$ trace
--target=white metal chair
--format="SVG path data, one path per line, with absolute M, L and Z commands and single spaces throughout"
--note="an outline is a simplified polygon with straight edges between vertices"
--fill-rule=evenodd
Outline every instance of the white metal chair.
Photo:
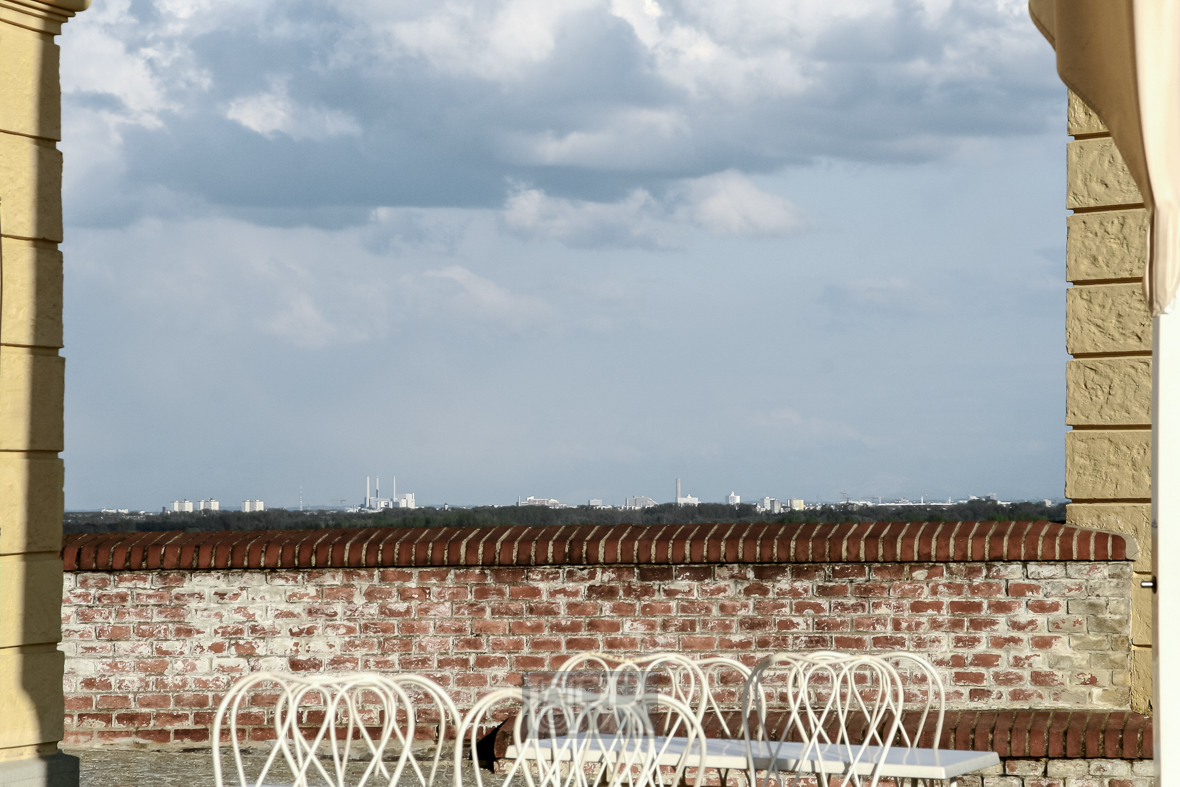
M 907 652 L 892 652 L 877 655 L 894 667 L 901 681 L 901 706 L 894 710 L 901 718 L 894 745 L 909 748 L 920 748 L 928 730 L 932 732 L 929 746 L 924 747 L 935 751 L 940 748 L 946 705 L 945 688 L 939 674 L 931 662 L 923 656 Z
M 573 656 L 548 676 L 550 685 L 569 687 L 573 676 L 599 680 L 613 691 L 625 693 L 634 691 L 636 686 L 678 701 L 692 710 L 695 718 L 707 735 L 724 739 L 739 739 L 743 729 L 736 708 L 751 671 L 745 664 L 732 658 L 714 657 L 696 660 L 676 652 L 661 652 L 633 658 L 622 658 L 604 653 L 590 652 Z M 669 737 L 680 735 L 675 723 L 676 715 L 656 710 L 655 719 L 656 734 Z M 718 767 L 718 774 L 722 786 L 728 782 L 729 768 Z
M 672 696 L 643 691 L 644 683 L 621 685 L 608 680 L 623 673 L 610 671 L 607 682 L 591 688 L 563 685 L 570 676 L 569 670 L 552 685 L 526 689 L 506 689 L 493 692 L 480 699 L 463 720 L 455 756 L 455 787 L 461 787 L 460 768 L 465 752 L 477 760 L 480 734 L 495 725 L 495 710 L 509 704 L 515 715 L 503 787 L 521 778 L 529 787 L 675 787 L 690 784 L 689 770 L 695 771 L 691 785 L 701 787 L 706 769 L 701 766 L 706 741 L 694 709 Z M 663 730 L 657 731 L 652 712 L 657 702 Z M 477 787 L 483 787 L 483 776 L 477 768 L 475 774 Z
M 940 750 L 945 711 L 945 691 L 939 674 L 926 658 L 906 651 L 864 656 L 818 651 L 806 654 L 779 654 L 766 658 L 753 669 L 743 700 L 748 778 L 753 780 L 758 770 L 766 772 L 768 781 L 780 781 L 785 772 L 816 774 L 824 787 L 829 775 L 841 777 L 843 785 L 876 784 L 880 778 L 957 784 L 959 776 L 999 764 L 998 754 L 987 751 Z M 775 706 L 785 709 L 773 719 Z
M 679 653 L 665 652 L 634 658 L 622 658 L 598 652 L 589 652 L 569 658 L 555 671 L 547 674 L 547 685 L 566 687 L 576 685 L 571 680 L 572 676 L 587 677 L 602 675 L 600 679 L 614 691 L 630 691 L 632 685 L 640 685 L 650 692 L 660 693 L 677 700 L 692 709 L 698 722 L 708 726 L 708 732 L 720 732 L 724 738 L 740 738 L 741 728 L 733 712 L 726 712 L 725 702 L 717 695 L 726 681 L 732 687 L 734 711 L 740 698 L 740 691 L 750 676 L 750 668 L 735 659 L 720 657 L 695 660 Z M 674 734 L 667 727 L 668 719 L 660 722 L 660 734 Z
M 900 729 L 904 698 L 901 677 L 889 660 L 877 656 L 818 652 L 805 654 L 783 653 L 768 657 L 755 666 L 743 695 L 742 714 L 747 750 L 748 784 L 757 784 L 756 770 L 764 770 L 768 783 L 783 783 L 785 775 L 815 774 L 821 787 L 829 785 L 831 776 L 839 777 L 841 787 L 866 784 L 875 787 L 882 775 L 888 752 Z M 779 718 L 774 718 L 774 708 L 781 708 Z M 756 716 L 757 726 L 752 730 L 751 720 Z
M 404 778 L 423 787 L 432 787 L 439 772 L 443 742 L 460 721 L 456 706 L 442 688 L 428 678 L 406 674 L 299 675 L 275 673 L 255 673 L 236 682 L 221 702 L 213 727 L 213 755 L 216 787 L 225 787 L 221 760 L 222 730 L 227 728 L 237 779 L 230 778 L 227 784 L 250 787 L 279 783 L 308 787 L 310 777 L 333 787 L 366 787 L 370 781 L 390 787 Z M 258 713 L 260 705 L 270 717 L 269 751 L 260 764 L 247 755 L 253 741 L 245 740 L 247 730 L 238 723 L 244 713 Z M 415 752 L 414 742 L 421 725 L 437 726 L 437 740 Z
M 752 669 L 736 659 L 725 657 L 712 657 L 696 661 L 705 679 L 705 712 L 701 717 L 706 733 L 711 735 L 715 732 L 726 739 L 738 739 L 742 737 L 744 728 L 737 710 L 743 693 L 752 673 Z

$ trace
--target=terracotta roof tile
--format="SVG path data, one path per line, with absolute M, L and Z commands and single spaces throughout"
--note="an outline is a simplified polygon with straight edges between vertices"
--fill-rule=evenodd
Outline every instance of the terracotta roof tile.
M 636 525 L 531 527 L 526 526 L 332 529 L 194 533 L 179 532 L 88 534 L 66 536 L 61 553 L 66 571 L 89 571 L 328 568 L 418 566 L 499 566 L 639 564 L 878 562 L 1081 560 L 1135 560 L 1137 546 L 1130 536 L 1044 522 L 958 522 L 950 523 L 851 523 L 830 525 L 750 523 L 640 526 Z

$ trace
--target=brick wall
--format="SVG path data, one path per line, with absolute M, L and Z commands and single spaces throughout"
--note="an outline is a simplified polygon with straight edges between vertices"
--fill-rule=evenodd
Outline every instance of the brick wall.
M 1154 764 L 1150 759 L 1133 761 L 1117 759 L 1058 759 L 1042 760 L 1009 759 L 983 776 L 967 776 L 960 779 L 962 787 L 1150 787 L 1154 782 Z
M 623 655 L 665 650 L 738 656 L 750 662 L 776 650 L 910 650 L 928 655 L 940 667 L 969 746 L 987 717 L 985 742 L 999 734 L 994 709 L 1061 709 L 1043 726 L 1062 737 L 1070 724 L 1109 727 L 1117 719 L 1139 718 L 1135 741 L 1142 741 L 1143 716 L 1123 714 L 1129 707 L 1129 582 L 1136 544 L 1122 536 L 1045 523 L 931 523 L 851 526 L 758 525 L 644 528 L 500 528 L 408 531 L 317 531 L 263 534 L 157 534 L 70 537 L 67 541 L 62 649 L 66 651 L 67 744 L 203 744 L 220 695 L 235 678 L 251 671 L 413 671 L 433 676 L 465 706 L 483 689 L 519 684 L 522 671 L 551 669 L 572 653 L 599 649 Z M 1113 741 L 1074 749 L 1073 757 L 1123 753 L 1122 726 Z
M 164 728 L 190 739 L 209 723 L 205 714 L 233 678 L 251 671 L 409 671 L 426 673 L 454 691 L 464 706 L 478 689 L 518 684 L 522 671 L 550 669 L 569 653 L 603 650 L 627 655 L 658 650 L 759 655 L 778 650 L 910 650 L 928 654 L 943 671 L 951 703 L 957 707 L 1128 707 L 1128 565 L 1085 561 L 1073 563 L 917 563 L 500 568 L 336 569 L 248 571 L 68 573 L 63 617 L 69 740 L 110 739 L 148 726 L 159 741 Z

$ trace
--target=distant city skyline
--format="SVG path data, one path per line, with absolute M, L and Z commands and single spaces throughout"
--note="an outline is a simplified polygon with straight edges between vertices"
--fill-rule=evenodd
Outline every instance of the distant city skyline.
M 355 501 L 344 498 L 331 498 L 330 502 L 298 501 L 292 504 L 272 503 L 267 507 L 287 509 L 363 510 L 367 508 L 376 511 L 386 507 L 417 508 L 467 507 L 556 504 L 561 507 L 577 507 L 587 505 L 591 507 L 616 508 L 642 507 L 645 500 L 654 505 L 674 504 L 676 499 L 664 500 L 650 496 L 634 495 L 625 497 L 618 502 L 611 498 L 599 497 L 580 501 L 536 496 L 518 496 L 515 501 L 461 502 L 449 501 L 417 502 L 414 494 L 409 493 L 409 505 L 393 505 L 391 499 L 372 497 Z M 792 504 L 819 505 L 849 504 L 854 505 L 946 505 L 952 503 L 964 503 L 979 499 L 1000 501 L 1000 496 L 993 494 L 980 495 L 951 496 L 946 500 L 926 499 L 927 496 L 888 498 L 843 498 L 836 500 L 828 500 L 793 497 L 778 498 L 764 495 L 741 498 L 745 504 L 761 508 L 769 500 L 779 503 L 782 511 L 791 510 Z M 182 511 L 219 510 L 219 502 L 216 498 L 203 499 L 194 503 L 184 498 L 162 505 L 164 511 Z M 149 513 L 160 510 L 161 506 L 141 508 L 122 506 L 106 506 L 99 508 L 67 508 L 68 512 L 96 510 L 111 512 L 139 510 Z M 1045 496 L 1003 502 L 1044 502 L 1051 505 L 1060 502 L 1065 498 Z M 700 503 L 724 505 L 735 505 L 729 499 L 736 494 L 732 492 L 717 500 L 695 498 Z M 247 504 L 262 504 L 262 500 L 246 500 L 240 510 L 264 510 L 247 508 Z M 369 500 L 385 502 L 389 505 L 371 504 Z M 182 503 L 190 503 L 186 509 Z

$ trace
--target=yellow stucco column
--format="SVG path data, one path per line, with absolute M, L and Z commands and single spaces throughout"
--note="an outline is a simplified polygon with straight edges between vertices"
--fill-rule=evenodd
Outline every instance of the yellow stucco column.
M 63 466 L 58 454 L 63 448 L 62 261 L 58 246 L 62 239 L 61 184 L 59 50 L 54 38 L 68 19 L 88 5 L 88 0 L 0 0 L 0 786 L 78 785 L 77 760 L 57 751 L 63 733 L 62 656 L 59 652 L 62 568 L 59 556 L 63 507 Z
M 1139 192 L 1104 124 L 1086 105 L 1070 93 L 1067 132 L 1074 138 L 1067 147 L 1068 191 L 1067 279 L 1074 285 L 1067 291 L 1066 345 L 1073 358 L 1067 365 L 1066 423 L 1074 428 L 1066 435 L 1066 469 L 1067 523 L 1133 534 L 1140 548 L 1132 585 L 1132 630 L 1129 674 L 1121 664 L 1111 666 L 1127 680 L 1133 710 L 1148 711 L 1152 692 L 1151 661 L 1151 593 L 1139 587 L 1139 581 L 1152 575 L 1151 486 L 1152 321 L 1143 297 L 1141 280 L 1147 259 L 1147 216 Z

